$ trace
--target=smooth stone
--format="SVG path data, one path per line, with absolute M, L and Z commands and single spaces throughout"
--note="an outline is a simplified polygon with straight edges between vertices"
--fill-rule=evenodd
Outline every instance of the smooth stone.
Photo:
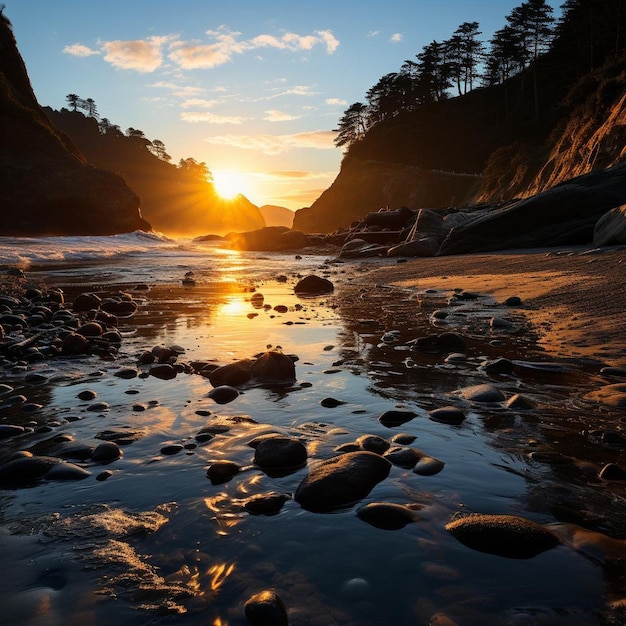
M 417 438 L 415 435 L 406 433 L 399 433 L 394 435 L 392 439 L 393 443 L 404 446 L 408 445 L 414 442 Z
M 212 463 L 208 468 L 206 474 L 213 485 L 216 485 L 225 483 L 232 479 L 241 469 L 240 465 L 232 461 L 226 460 L 220 460 Z
M 114 372 L 114 376 L 124 379 L 132 379 L 138 376 L 139 372 L 136 368 L 126 367 L 127 368 L 122 368 Z
M 444 468 L 445 464 L 444 462 L 433 457 L 423 456 L 417 463 L 413 469 L 413 473 L 424 476 L 431 476 L 439 473 Z
M 604 375 L 617 377 L 620 378 L 626 378 L 626 367 L 620 367 L 609 366 L 601 368 L 600 373 Z
M 288 619 L 286 607 L 281 599 L 274 590 L 264 590 L 250 597 L 246 602 L 244 608 L 245 614 L 250 626 L 288 626 Z
M 117 443 L 113 441 L 105 441 L 96 447 L 91 456 L 92 461 L 99 464 L 105 464 L 117 460 L 122 456 L 122 452 Z
M 91 472 L 75 464 L 62 461 L 53 465 L 45 475 L 45 480 L 57 480 L 61 481 L 72 480 L 81 480 L 90 476 L 91 476 Z
M 607 463 L 601 470 L 599 474 L 600 478 L 607 481 L 626 481 L 626 470 L 620 467 L 614 463 Z
M 517 296 L 512 296 L 508 298 L 504 301 L 504 305 L 513 307 L 514 306 L 519 306 L 523 303 L 522 302 L 521 298 Z
M 0 424 L 0 440 L 6 439 L 23 434 L 27 431 L 23 426 L 8 424 Z
M 113 472 L 110 470 L 105 470 L 97 475 L 96 478 L 97 481 L 102 482 L 106 480 L 112 476 Z
M 295 285 L 294 290 L 297 295 L 319 295 L 331 293 L 334 291 L 334 285 L 330 280 L 314 275 L 309 275 L 302 279 Z
M 529 410 L 535 408 L 535 404 L 523 396 L 519 394 L 515 394 L 506 400 L 504 407 L 517 410 Z
M 235 388 L 228 385 L 222 385 L 215 388 L 208 393 L 207 396 L 208 397 L 218 404 L 226 404 L 231 402 L 239 396 L 239 392 Z
M 103 328 L 99 323 L 95 322 L 88 322 L 78 327 L 80 328 L 75 331 L 79 334 L 87 338 L 92 337 L 100 337 L 103 333 Z
M 186 448 L 181 444 L 170 444 L 163 446 L 160 450 L 160 454 L 171 456 L 177 454 L 181 452 Z
M 357 510 L 357 517 L 375 527 L 386 530 L 396 530 L 404 527 L 408 524 L 414 522 L 416 518 L 414 511 L 405 506 L 399 504 L 382 502 L 373 502 L 362 507 Z
M 307 450 L 303 443 L 296 439 L 284 436 L 275 436 L 259 442 L 255 449 L 254 459 L 254 463 L 263 469 L 272 469 L 295 468 L 303 466 L 306 462 L 307 458 Z
M 495 386 L 488 384 L 481 384 L 464 388 L 459 391 L 460 395 L 466 399 L 474 402 L 485 403 L 497 403 L 502 402 L 506 399 L 503 393 Z
M 374 453 L 365 451 L 358 451 L 344 454 L 319 462 L 312 467 L 306 477 L 302 480 L 295 493 L 295 499 L 304 509 L 314 512 L 325 512 L 347 507 L 367 496 L 374 487 L 388 476 L 391 468 L 391 463 L 386 459 Z
M 511 321 L 504 318 L 492 317 L 489 323 L 490 328 L 494 329 L 507 330 L 513 328 L 514 324 Z
M 157 364 L 150 367 L 149 372 L 150 375 L 163 380 L 170 380 L 176 377 L 177 371 L 172 365 L 168 364 Z
M 257 358 L 251 365 L 251 372 L 252 376 L 258 383 L 265 384 L 287 384 L 295 382 L 296 378 L 295 371 L 295 364 L 292 358 L 276 350 L 270 350 Z
M 343 404 L 346 404 L 342 401 L 331 397 L 326 397 L 328 398 L 325 398 L 320 401 L 320 405 L 325 408 L 334 408 Z
M 607 385 L 591 392 L 584 396 L 585 399 L 590 400 L 615 408 L 626 408 L 626 383 L 616 383 L 618 384 Z
M 90 401 L 96 398 L 98 393 L 92 390 L 83 390 L 76 396 L 80 399 L 84 401 Z
M 86 337 L 77 333 L 71 333 L 64 338 L 61 347 L 61 353 L 65 355 L 76 355 L 85 354 L 89 348 L 89 343 Z
M 224 365 L 216 368 L 209 372 L 207 376 L 214 387 L 228 385 L 236 387 L 244 384 L 248 382 L 252 379 L 252 374 L 251 369 L 252 361 L 248 359 Z
M 92 412 L 96 412 L 107 411 L 109 408 L 109 404 L 106 402 L 102 401 L 90 405 L 85 409 L 88 411 Z
M 399 409 L 393 409 L 384 412 L 378 417 L 379 422 L 385 426 L 390 428 L 398 426 L 410 421 L 417 416 L 417 413 L 409 410 Z
M 270 493 L 259 494 L 252 496 L 245 501 L 244 506 L 245 510 L 253 515 L 261 515 L 272 516 L 278 514 L 282 508 L 285 502 L 289 500 L 291 496 L 287 494 L 283 494 L 275 492 L 268 492 Z
M 459 353 L 455 352 L 450 354 L 444 359 L 444 362 L 449 363 L 463 363 L 467 361 L 467 355 L 463 353 Z
M 460 542 L 470 548 L 482 552 L 509 558 L 526 559 L 531 558 L 558 545 L 560 541 L 555 534 L 545 527 L 529 519 L 510 515 L 471 515 L 448 523 L 445 528 Z
M 340 453 L 353 452 L 361 450 L 361 447 L 357 444 L 353 442 L 349 442 L 340 445 L 335 448 L 334 451 Z
M 395 465 L 406 469 L 410 469 L 414 468 L 418 461 L 425 456 L 423 452 L 414 448 L 404 447 L 395 447 L 388 450 L 383 456 L 385 458 Z
M 356 442 L 362 449 L 379 454 L 385 453 L 390 448 L 390 443 L 379 435 L 366 434 L 358 438 Z
M 508 359 L 504 358 L 499 358 L 495 359 L 486 361 L 481 365 L 479 369 L 489 374 L 512 374 L 515 368 L 515 364 Z
M 466 419 L 465 413 L 457 407 L 451 406 L 446 406 L 429 411 L 429 418 L 434 421 L 447 424 L 455 425 L 459 425 Z
M 60 463 L 59 459 L 53 457 L 41 456 L 32 456 L 30 457 L 22 457 L 16 458 L 0 465 L 0 481 L 15 482 L 19 483 L 36 481 L 42 478 L 49 472 L 53 465 Z

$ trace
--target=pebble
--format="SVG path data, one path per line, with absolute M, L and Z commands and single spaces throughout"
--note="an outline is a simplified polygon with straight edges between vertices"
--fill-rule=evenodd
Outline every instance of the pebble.
M 446 406 L 429 411 L 429 418 L 434 421 L 447 424 L 458 425 L 464 421 L 466 417 L 464 412 L 457 407 L 451 406 Z
M 417 413 L 409 410 L 401 409 L 393 409 L 384 412 L 378 417 L 379 422 L 385 426 L 390 428 L 398 426 L 410 421 L 417 416 Z
M 281 599 L 274 590 L 264 590 L 250 597 L 246 602 L 244 608 L 245 614 L 250 626 L 288 626 L 288 619 L 286 607 Z
M 357 517 L 377 528 L 388 530 L 397 530 L 416 520 L 414 511 L 403 505 L 393 503 L 381 502 L 373 502 L 362 507 L 357 510 Z
M 211 482 L 214 485 L 222 484 L 227 482 L 241 470 L 241 466 L 233 461 L 225 460 L 220 460 L 212 463 L 208 468 L 206 472 L 207 477 Z
M 228 385 L 222 385 L 215 388 L 208 393 L 207 396 L 208 397 L 218 404 L 226 404 L 231 402 L 236 399 L 239 395 L 239 391 L 233 387 Z

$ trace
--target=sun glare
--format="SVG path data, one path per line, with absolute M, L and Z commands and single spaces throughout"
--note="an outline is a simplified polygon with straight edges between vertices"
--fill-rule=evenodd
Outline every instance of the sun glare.
M 241 174 L 235 171 L 223 170 L 217 170 L 212 173 L 215 190 L 222 198 L 229 199 L 235 198 L 236 196 L 245 192 L 245 181 Z

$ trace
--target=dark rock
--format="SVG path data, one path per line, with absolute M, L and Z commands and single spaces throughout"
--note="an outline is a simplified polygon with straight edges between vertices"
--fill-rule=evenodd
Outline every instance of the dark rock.
M 119 378 L 126 379 L 132 379 L 138 376 L 138 372 L 136 368 L 129 367 L 125 367 L 118 370 L 114 372 L 114 376 Z
M 93 293 L 82 293 L 77 296 L 73 303 L 72 309 L 76 312 L 83 312 L 99 308 L 102 301 L 100 297 Z
M 307 449 L 299 440 L 284 436 L 273 436 L 258 442 L 255 448 L 254 463 L 263 469 L 272 470 L 302 467 L 306 463 L 307 457 Z
M 53 465 L 45 475 L 45 480 L 56 480 L 60 481 L 73 480 L 81 480 L 88 477 L 92 474 L 87 470 L 75 464 L 62 461 Z
M 176 377 L 177 371 L 172 365 L 166 364 L 157 364 L 150 367 L 149 372 L 150 375 L 163 380 L 170 380 Z
M 446 406 L 429 411 L 429 417 L 434 421 L 442 423 L 457 425 L 461 424 L 465 419 L 465 413 L 459 408 L 452 406 Z
M 359 518 L 375 527 L 386 530 L 396 530 L 402 528 L 416 520 L 415 512 L 409 508 L 400 504 L 381 502 L 372 502 L 358 509 L 356 514 Z
M 264 590 L 254 595 L 247 600 L 245 604 L 245 614 L 250 626 L 288 626 L 288 620 L 287 611 L 283 602 L 274 590 Z
M 488 384 L 482 384 L 464 388 L 459 391 L 460 395 L 464 398 L 473 402 L 484 403 L 497 403 L 502 402 L 506 399 L 503 393 L 498 388 Z
M 313 467 L 297 488 L 294 499 L 305 509 L 315 512 L 323 512 L 350 506 L 368 495 L 375 485 L 382 481 L 388 476 L 391 466 L 391 462 L 376 454 L 365 451 L 360 451 L 343 454 L 320 462 Z
M 225 460 L 212 462 L 207 471 L 207 476 L 213 485 L 223 484 L 227 482 L 241 470 L 241 466 L 233 461 Z
M 248 382 L 252 379 L 252 374 L 251 369 L 252 361 L 247 359 L 224 365 L 212 370 L 208 375 L 209 380 L 214 387 L 218 387 L 223 385 L 238 386 L 242 385 Z
M 429 476 L 437 474 L 444 468 L 445 463 L 442 461 L 433 457 L 425 456 L 419 459 L 416 465 L 414 466 L 413 471 L 416 474 L 424 476 Z
M 452 332 L 445 332 L 438 335 L 430 335 L 418 338 L 414 343 L 416 348 L 423 351 L 430 352 L 450 352 L 465 353 L 467 348 L 466 344 L 463 338 L 457 334 Z
M 512 296 L 507 298 L 504 302 L 505 306 L 515 307 L 520 306 L 522 305 L 522 301 L 520 297 L 516 296 Z
M 61 353 L 65 355 L 78 355 L 87 353 L 89 349 L 89 342 L 85 336 L 73 332 L 65 337 L 61 346 Z
M 229 403 L 234 400 L 239 396 L 239 392 L 233 387 L 226 385 L 222 385 L 215 388 L 206 395 L 211 399 L 218 404 L 225 404 Z
M 446 525 L 446 530 L 467 547 L 482 552 L 510 558 L 528 559 L 556 546 L 560 543 L 556 535 L 545 527 L 531 520 L 511 515 L 470 515 L 451 522 Z
M 394 435 L 392 439 L 393 443 L 404 446 L 413 443 L 417 438 L 415 435 L 406 433 L 399 433 Z
M 295 371 L 295 365 L 292 358 L 276 350 L 270 350 L 259 357 L 252 363 L 251 368 L 252 377 L 258 382 L 264 384 L 287 384 L 292 383 L 296 380 Z
M 320 401 L 320 405 L 325 408 L 335 408 L 340 405 L 345 404 L 343 401 L 330 397 L 326 397 L 328 398 L 325 398 Z
M 294 288 L 295 293 L 298 295 L 319 295 L 331 293 L 334 291 L 334 285 L 330 280 L 314 275 L 309 275 L 299 281 Z
M 414 412 L 409 410 L 399 409 L 392 409 L 381 414 L 378 419 L 382 425 L 390 428 L 399 426 L 411 420 L 418 415 Z
M 489 374 L 510 374 L 514 372 L 515 367 L 514 363 L 508 359 L 504 358 L 497 358 L 497 359 L 485 361 L 479 368 Z
M 27 431 L 25 429 L 23 426 L 8 424 L 0 424 L 0 440 L 6 439 L 23 434 Z
M 90 401 L 96 398 L 97 396 L 97 392 L 88 389 L 80 392 L 77 396 L 80 399 L 84 401 Z
M 371 434 L 364 434 L 355 441 L 363 449 L 378 454 L 382 454 L 389 449 L 390 443 L 382 437 Z
M 516 410 L 529 410 L 535 408 L 535 404 L 523 396 L 519 394 L 515 394 L 507 399 L 505 403 L 505 407 Z
M 95 322 L 89 322 L 80 326 L 76 331 L 78 334 L 82 335 L 87 338 L 94 337 L 100 337 L 103 333 L 103 328 L 99 323 Z
M 244 506 L 245 510 L 254 515 L 261 515 L 272 516 L 278 514 L 282 508 L 285 502 L 289 500 L 291 496 L 287 494 L 283 494 L 275 492 L 268 492 L 270 493 L 259 494 L 252 496 L 245 501 Z
M 425 456 L 423 452 L 414 448 L 404 447 L 393 447 L 383 454 L 384 458 L 388 460 L 395 465 L 407 469 L 412 469 L 421 458 Z
M 626 243 L 626 203 L 614 208 L 607 212 L 599 218 L 594 227 L 593 236 L 593 245 L 597 247 L 613 245 L 618 245 Z
M 600 478 L 607 481 L 626 481 L 626 470 L 620 467 L 614 463 L 607 463 L 601 470 L 599 474 Z
M 97 446 L 91 455 L 91 459 L 94 463 L 103 464 L 109 463 L 121 458 L 122 452 L 117 443 L 113 441 L 105 441 Z

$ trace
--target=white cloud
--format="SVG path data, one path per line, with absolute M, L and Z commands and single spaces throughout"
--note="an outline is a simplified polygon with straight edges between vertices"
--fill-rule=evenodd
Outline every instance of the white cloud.
M 320 38 L 326 46 L 327 51 L 329 54 L 333 54 L 336 51 L 340 44 L 339 40 L 335 38 L 331 30 L 324 30 L 320 31 L 316 31 Z
M 96 55 L 101 54 L 96 50 L 94 50 L 85 45 L 78 43 L 66 46 L 63 48 L 63 52 L 70 55 L 78 57 L 87 57 L 92 55 Z
M 325 100 L 325 103 L 329 105 L 340 105 L 344 106 L 348 104 L 346 100 L 341 99 L 337 98 L 329 98 Z
M 376 31 L 378 30 L 374 31 L 370 31 L 367 35 L 367 37 L 375 37 L 379 35 L 380 33 L 380 31 Z
M 319 130 L 288 135 L 224 135 L 205 138 L 206 142 L 217 145 L 223 145 L 248 150 L 255 150 L 268 155 L 275 155 L 283 153 L 295 148 L 308 148 L 324 150 L 335 148 L 334 141 L 336 134 L 331 131 L 323 131 Z
M 115 67 L 122 69 L 133 69 L 142 72 L 152 72 L 158 68 L 162 63 L 163 57 L 162 58 L 161 48 L 168 38 L 166 37 L 152 37 L 147 40 L 121 41 L 110 41 L 102 43 L 102 49 L 106 52 L 104 59 Z
M 265 110 L 266 115 L 263 119 L 266 121 L 275 122 L 291 121 L 292 120 L 299 119 L 300 116 L 297 116 L 276 110 Z
M 401 42 L 402 41 L 404 37 L 402 33 L 395 33 L 391 36 L 390 41 L 390 42 L 395 43 Z
M 170 54 L 169 58 L 184 69 L 210 69 L 223 64 L 231 60 L 232 53 L 218 44 L 206 45 L 186 45 L 182 44 Z
M 216 100 L 209 100 L 198 98 L 190 98 L 181 103 L 181 108 L 191 108 L 195 107 L 202 108 L 210 108 L 219 102 Z
M 249 119 L 245 117 L 229 116 L 224 116 L 208 112 L 183 112 L 180 117 L 184 121 L 192 123 L 197 123 L 201 122 L 213 124 L 229 124 L 238 125 Z

